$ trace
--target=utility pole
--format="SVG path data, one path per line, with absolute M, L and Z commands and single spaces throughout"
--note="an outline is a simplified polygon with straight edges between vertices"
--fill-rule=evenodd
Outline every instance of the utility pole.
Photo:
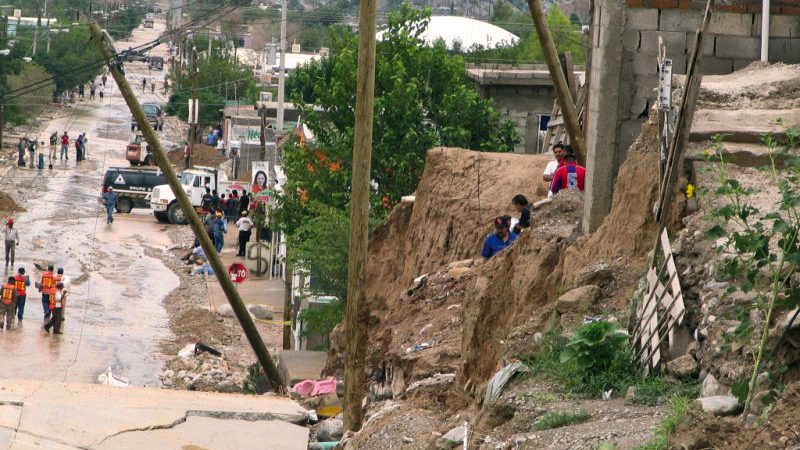
M 545 15 L 540 0 L 528 0 L 528 4 L 550 73 L 556 93 L 562 116 L 570 138 L 570 143 L 580 164 L 585 165 L 587 156 L 584 136 L 577 115 L 574 102 L 564 73 L 562 69 L 554 43 L 550 34 Z
M 285 64 L 286 42 L 287 12 L 287 0 L 281 0 L 281 13 L 280 32 L 281 36 L 280 45 L 280 60 L 279 67 L 278 90 L 278 105 L 276 123 L 277 131 L 282 133 L 284 129 L 285 87 L 285 72 L 286 68 Z
M 359 42 L 356 96 L 350 220 L 348 279 L 348 290 L 344 322 L 346 345 L 344 369 L 344 425 L 346 430 L 358 431 L 362 424 L 362 402 L 365 385 L 365 362 L 367 342 L 367 312 L 362 305 L 365 295 L 366 267 L 367 262 L 369 201 L 374 102 L 376 18 L 376 0 L 361 0 L 359 18 Z
M 285 289 L 284 293 L 283 336 L 283 350 L 291 350 L 291 338 L 292 304 L 293 272 L 291 264 L 288 257 L 288 240 L 287 243 L 287 259 L 284 274 L 285 279 L 284 284 Z
M 32 56 L 36 55 L 38 36 L 39 24 L 37 21 L 37 25 L 34 29 L 33 41 L 32 48 Z
M 3 98 L 2 94 L 0 94 L 0 151 L 2 151 L 3 145 L 3 137 L 4 117 L 4 110 L 5 102 Z
M 193 157 L 194 153 L 194 144 L 197 140 L 197 129 L 199 118 L 199 103 L 197 95 L 197 83 L 198 79 L 197 62 L 197 53 L 196 48 L 192 47 L 192 62 L 193 60 L 192 69 L 192 101 L 193 106 L 190 112 L 193 116 L 190 118 L 191 124 L 189 150 L 190 148 L 190 161 Z
M 101 52 L 109 69 L 147 142 L 154 151 L 156 162 L 162 171 L 184 213 L 195 236 L 199 241 L 236 316 L 265 374 L 277 391 L 282 393 L 286 387 L 247 309 L 230 277 L 226 277 L 227 271 L 222 262 L 191 203 L 165 153 L 156 134 L 149 123 L 132 89 L 119 69 L 118 62 L 112 59 L 112 51 L 102 36 L 102 32 L 97 22 L 91 22 L 90 27 L 92 38 Z

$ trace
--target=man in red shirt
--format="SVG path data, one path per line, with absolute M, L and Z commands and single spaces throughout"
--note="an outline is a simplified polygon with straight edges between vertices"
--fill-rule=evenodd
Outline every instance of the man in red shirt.
M 585 176 L 585 168 L 581 166 L 577 165 L 575 155 L 571 153 L 564 156 L 564 165 L 558 168 L 553 177 L 550 191 L 555 195 L 562 189 L 575 189 L 584 190 Z
M 62 136 L 61 137 L 61 143 L 60 160 L 64 160 L 64 159 L 68 160 L 68 155 L 69 145 L 70 139 L 66 130 L 65 130 Z

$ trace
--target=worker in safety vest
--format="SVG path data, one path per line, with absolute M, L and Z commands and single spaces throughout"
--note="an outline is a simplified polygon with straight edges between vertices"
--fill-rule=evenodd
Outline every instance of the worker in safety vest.
M 14 284 L 17 291 L 16 314 L 18 321 L 21 323 L 23 319 L 24 309 L 25 307 L 27 286 L 30 286 L 30 278 L 25 273 L 25 268 L 18 268 L 18 274 L 14 278 Z
M 0 292 L 0 330 L 5 326 L 8 329 L 12 329 L 14 324 L 14 316 L 17 298 L 17 290 L 14 283 L 14 276 L 8 278 L 8 282 L 1 287 Z
M 53 329 L 53 334 L 62 334 L 61 329 L 61 324 L 63 320 L 63 309 L 65 305 L 66 294 L 63 290 L 63 283 L 59 283 L 53 288 L 51 288 L 51 293 L 49 307 L 52 312 L 52 316 L 45 324 L 43 328 L 45 331 L 49 333 L 51 328 Z
M 50 302 L 50 296 L 51 292 L 55 287 L 55 280 L 53 271 L 54 267 L 50 264 L 47 271 L 43 272 L 41 277 L 41 281 L 38 286 L 37 286 L 42 293 L 42 304 L 44 312 L 44 318 L 47 319 L 51 317 Z

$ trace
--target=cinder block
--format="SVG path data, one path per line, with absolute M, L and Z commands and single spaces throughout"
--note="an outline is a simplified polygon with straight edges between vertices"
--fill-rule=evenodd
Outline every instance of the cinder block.
M 640 32 L 636 30 L 628 29 L 623 33 L 623 47 L 627 50 L 632 51 L 636 51 L 639 49 L 640 41 Z
M 661 11 L 659 22 L 659 31 L 665 31 L 696 32 L 702 25 L 703 11 L 676 9 L 665 9 Z
M 788 38 L 792 37 L 796 38 L 800 38 L 800 16 L 778 15 L 773 14 L 770 18 L 770 38 Z M 756 14 L 752 29 L 752 36 L 761 36 L 761 14 Z
M 662 35 L 668 54 L 683 54 L 686 50 L 686 33 L 682 32 L 658 31 L 641 31 L 640 51 L 644 53 L 658 53 L 658 37 Z
M 636 30 L 649 30 L 651 31 L 658 30 L 658 9 L 642 8 L 626 8 L 626 28 Z
M 733 72 L 733 59 L 725 59 L 714 57 L 703 57 L 701 60 L 701 65 L 703 74 L 708 75 L 725 75 Z
M 720 11 L 716 11 L 712 14 L 707 32 L 721 35 L 732 36 L 750 36 L 752 32 L 753 22 L 754 21 L 753 14 L 742 14 Z
M 703 56 L 713 56 L 715 47 L 715 40 L 717 36 L 712 34 L 705 34 L 703 42 Z
M 742 69 L 748 66 L 756 60 L 754 59 L 734 59 L 733 62 L 733 67 L 734 71 L 737 71 Z
M 720 58 L 741 59 L 756 59 L 760 57 L 760 39 L 755 37 L 731 36 L 718 36 L 716 40 L 715 55 Z
M 800 63 L 800 38 L 782 38 L 772 39 L 771 37 L 769 44 L 769 62 L 781 62 L 793 64 Z
M 638 97 L 655 98 L 655 90 L 659 83 L 657 75 L 638 75 L 634 77 L 634 85 L 635 87 L 632 93 L 634 97 Z
M 687 64 L 688 56 L 676 56 L 669 58 L 673 61 L 672 73 L 675 74 L 685 75 L 687 70 Z
M 657 75 L 658 65 L 656 53 L 640 53 L 635 53 L 632 61 L 633 71 L 634 75 Z

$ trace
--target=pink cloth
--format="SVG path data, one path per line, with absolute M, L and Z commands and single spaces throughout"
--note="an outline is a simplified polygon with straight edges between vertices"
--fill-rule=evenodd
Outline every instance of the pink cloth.
M 290 389 L 294 392 L 304 396 L 316 396 L 328 394 L 336 391 L 336 381 L 335 377 L 330 377 L 323 380 L 305 380 L 297 383 Z

